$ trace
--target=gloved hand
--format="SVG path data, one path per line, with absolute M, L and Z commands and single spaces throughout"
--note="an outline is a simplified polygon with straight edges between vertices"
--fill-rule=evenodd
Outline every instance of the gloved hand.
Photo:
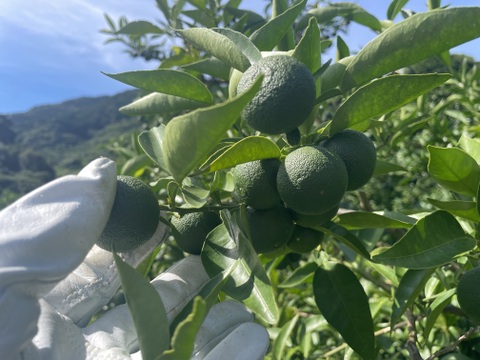
M 87 165 L 79 174 L 62 177 L 33 191 L 0 212 L 0 359 L 46 359 L 50 360 L 119 359 L 141 359 L 132 318 L 126 304 L 120 305 L 108 311 L 95 321 L 90 323 L 91 317 L 108 302 L 121 285 L 112 254 L 94 245 L 106 224 L 114 200 L 116 187 L 116 171 L 114 161 L 101 157 Z M 197 335 L 193 359 L 262 359 L 268 347 L 268 334 L 264 328 L 253 322 L 253 315 L 239 303 L 228 301 L 213 306 Z M 152 281 L 164 303 L 170 322 L 209 279 L 198 256 L 188 256 Z M 133 252 L 120 254 L 123 260 L 135 267 L 163 240 L 166 234 L 166 226 L 160 223 L 152 239 Z

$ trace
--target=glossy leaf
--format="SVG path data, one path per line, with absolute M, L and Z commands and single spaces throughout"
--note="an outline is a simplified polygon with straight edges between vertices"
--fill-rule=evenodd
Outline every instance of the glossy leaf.
M 480 217 L 477 208 L 477 201 L 450 200 L 452 201 L 441 201 L 429 198 L 427 200 L 433 205 L 439 209 L 445 210 L 455 216 L 461 217 L 475 222 L 480 222 Z
M 157 355 L 168 349 L 170 344 L 170 337 L 167 314 L 162 300 L 156 290 L 146 278 L 125 262 L 115 253 L 113 254 L 120 278 L 125 297 L 133 319 L 138 338 L 139 345 L 143 359 L 148 360 L 156 359 Z
M 143 97 L 131 103 L 120 108 L 119 111 L 126 115 L 134 116 L 139 115 L 147 115 L 152 114 L 165 115 L 185 110 L 191 110 L 209 105 L 207 103 L 188 99 L 178 96 L 155 92 Z
M 480 183 L 480 167 L 474 159 L 464 151 L 458 148 L 444 148 L 432 146 L 428 146 L 429 155 L 428 170 L 431 176 L 441 185 L 450 190 L 463 194 L 471 196 L 476 196 L 479 183 Z
M 125 162 L 120 171 L 120 174 L 125 175 L 134 176 L 134 178 L 137 174 L 141 175 L 147 166 L 151 165 L 152 161 L 148 156 L 144 154 L 139 154 L 141 155 L 134 156 Z
M 148 34 L 163 34 L 166 32 L 157 26 L 149 22 L 145 21 L 132 21 L 117 31 L 116 34 L 133 35 L 138 36 L 142 36 Z
M 169 122 L 165 128 L 162 147 L 163 149 L 163 156 L 168 169 L 175 179 L 180 182 L 196 167 L 200 165 L 217 145 L 225 135 L 228 129 L 235 123 L 246 104 L 253 98 L 260 87 L 262 78 L 260 76 L 255 82 L 250 89 L 238 96 L 224 102 L 207 108 L 198 109 L 190 113 L 176 117 Z
M 306 6 L 307 0 L 303 0 L 296 4 L 281 14 L 267 22 L 267 23 L 253 33 L 250 38 L 254 45 L 261 51 L 270 51 L 278 44 L 283 37 L 292 27 L 297 17 Z
M 429 91 L 447 81 L 452 76 L 449 74 L 427 74 L 425 75 L 393 75 L 384 77 L 371 82 L 356 91 L 342 103 L 335 114 L 331 124 L 331 135 L 347 128 L 351 128 L 360 131 L 365 131 L 369 127 L 371 119 L 387 113 L 396 109 L 410 102 L 419 96 Z
M 374 359 L 375 349 L 374 327 L 366 293 L 355 275 L 345 266 L 341 264 L 336 264 L 329 271 L 319 267 L 315 272 L 313 283 L 313 291 L 316 304 L 322 314 L 325 318 L 340 334 L 349 346 L 360 355 L 363 359 Z
M 316 263 L 310 262 L 306 264 L 295 269 L 283 282 L 278 285 L 278 287 L 283 288 L 288 288 L 295 287 L 301 284 L 306 282 L 307 280 L 313 276 L 313 274 L 318 267 Z
M 194 344 L 196 335 L 202 324 L 207 314 L 207 307 L 205 302 L 201 297 L 197 296 L 194 301 L 192 313 L 187 318 L 178 325 L 175 332 L 172 337 L 172 348 L 163 352 L 156 360 L 188 360 L 190 359 L 194 349 Z M 151 333 L 156 336 L 154 332 Z
M 370 228 L 400 228 L 407 229 L 411 227 L 410 223 L 405 222 L 392 218 L 386 216 L 378 213 L 362 211 L 354 211 L 338 214 L 337 215 L 335 221 L 336 224 L 344 227 L 350 230 Z
M 370 42 L 358 52 L 348 66 L 342 85 L 344 91 L 395 70 L 418 62 L 431 56 L 439 54 L 454 47 L 474 39 L 480 36 L 480 7 L 463 7 L 453 8 L 442 9 L 416 14 L 390 27 Z
M 164 160 L 162 147 L 163 137 L 165 129 L 165 125 L 160 125 L 149 130 L 141 133 L 138 138 L 139 143 L 144 152 L 156 163 L 159 165 L 162 170 L 167 170 L 166 164 Z
M 233 42 L 241 49 L 242 53 L 246 56 L 250 63 L 254 63 L 262 59 L 262 55 L 259 49 L 252 43 L 250 39 L 241 33 L 232 30 L 227 28 L 218 28 L 213 30 L 217 32 L 228 38 Z M 243 70 L 237 69 L 241 71 Z
M 180 190 L 185 201 L 190 207 L 195 208 L 200 208 L 208 202 L 210 194 L 210 190 L 205 188 L 204 184 L 198 184 L 189 178 L 185 178 L 182 183 Z
M 212 95 L 206 86 L 200 80 L 185 72 L 167 69 L 159 69 L 155 70 L 143 70 L 126 72 L 114 74 L 104 74 L 110 77 L 131 86 L 145 90 L 173 95 L 200 102 L 207 104 L 212 104 L 213 100 Z
M 202 170 L 205 171 L 211 172 L 232 167 L 239 164 L 256 160 L 275 158 L 280 158 L 281 155 L 280 150 L 276 144 L 268 138 L 261 136 L 249 136 L 237 142 L 226 150 L 211 163 L 204 167 L 202 165 Z
M 239 213 L 234 217 L 224 209 L 221 213 L 224 223 L 215 228 L 207 237 L 201 256 L 202 262 L 208 274 L 212 277 L 229 268 L 240 258 L 240 262 L 231 273 L 231 277 L 222 290 L 236 300 L 241 301 L 261 319 L 270 324 L 274 324 L 278 321 L 279 313 L 274 292 L 267 275 L 247 236 L 238 219 Z
M 175 30 L 183 37 L 190 42 L 212 55 L 226 64 L 242 72 L 243 72 L 250 66 L 250 62 L 247 56 L 243 53 L 242 48 L 250 42 L 243 34 L 226 29 L 191 28 L 184 30 Z M 220 32 L 229 33 L 232 38 L 234 33 L 236 37 L 241 45 L 238 45 L 227 36 L 226 36 Z
M 398 242 L 386 250 L 372 257 L 374 261 L 389 265 L 403 267 L 413 269 L 426 269 L 440 266 L 450 262 L 456 257 L 472 249 L 476 246 L 476 240 L 465 233 L 461 226 L 454 216 L 445 211 L 437 211 L 419 220 Z
M 413 303 L 423 289 L 426 283 L 434 271 L 434 269 L 420 270 L 412 270 L 410 269 L 405 272 L 401 279 L 397 289 L 395 290 L 394 301 L 392 308 L 391 321 L 391 326 L 393 326 L 404 313 Z

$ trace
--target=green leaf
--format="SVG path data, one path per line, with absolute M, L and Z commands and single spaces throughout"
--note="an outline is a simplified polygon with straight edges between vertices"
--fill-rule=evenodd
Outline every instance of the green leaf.
M 272 345 L 272 354 L 274 359 L 282 359 L 284 354 L 285 349 L 288 341 L 292 334 L 299 318 L 299 314 L 297 314 L 281 328 L 279 333 Z
M 295 48 L 292 56 L 304 63 L 307 67 L 313 74 L 320 69 L 321 65 L 321 54 L 320 33 L 318 25 L 315 18 L 311 18 L 309 22 L 308 26 L 305 32 Z
M 394 301 L 392 308 L 391 321 L 392 328 L 398 320 L 413 303 L 423 289 L 426 283 L 433 273 L 435 269 L 419 270 L 412 270 L 410 269 L 405 272 L 401 279 L 398 287 L 395 292 Z
M 164 160 L 162 147 L 162 143 L 165 129 L 165 125 L 161 125 L 150 129 L 141 133 L 138 138 L 139 143 L 144 152 L 157 164 L 159 165 L 162 170 L 167 170 L 166 164 Z
M 341 36 L 337 35 L 337 60 L 350 56 L 350 51 L 348 46 L 342 38 Z
M 255 82 L 249 90 L 236 97 L 219 104 L 207 108 L 199 109 L 187 114 L 179 116 L 173 119 L 166 125 L 163 140 L 163 155 L 168 169 L 175 179 L 180 182 L 196 167 L 202 163 L 208 155 L 217 145 L 226 133 L 239 117 L 241 112 L 248 102 L 253 98 L 260 87 L 263 78 L 261 75 Z
M 261 136 L 249 136 L 237 142 L 226 150 L 212 162 L 204 167 L 202 165 L 202 170 L 205 171 L 211 172 L 232 167 L 238 164 L 258 160 L 273 158 L 280 158 L 281 154 L 280 150 L 276 144 L 268 138 Z
M 142 173 L 144 169 L 152 163 L 151 159 L 146 155 L 144 154 L 139 154 L 141 155 L 134 156 L 127 160 L 120 170 L 120 174 L 124 175 L 135 176 L 137 172 Z
M 331 124 L 331 135 L 347 128 L 351 128 L 360 131 L 365 131 L 369 127 L 371 119 L 387 113 L 401 107 L 415 99 L 419 96 L 435 88 L 451 78 L 451 74 L 424 74 L 420 75 L 393 75 L 384 77 L 373 81 L 357 90 L 341 104 L 335 114 Z
M 429 307 L 430 312 L 427 316 L 426 321 L 424 332 L 424 337 L 428 338 L 431 330 L 435 324 L 438 318 L 441 314 L 446 306 L 450 303 L 453 296 L 456 292 L 456 288 L 447 290 L 438 295 Z
M 453 215 L 476 222 L 480 222 L 480 217 L 477 208 L 477 202 L 475 201 L 451 200 L 453 201 L 441 201 L 430 198 L 426 199 L 433 205 L 438 208 L 447 211 Z
M 459 146 L 478 163 L 480 163 L 480 140 L 478 139 L 471 138 L 465 134 L 462 134 L 462 135 L 459 141 Z
M 117 31 L 116 30 L 116 34 L 122 34 L 129 35 L 142 36 L 148 34 L 165 34 L 165 31 L 157 26 L 149 22 L 145 21 L 133 21 L 128 24 Z
M 461 254 L 471 250 L 476 246 L 476 240 L 466 234 L 454 216 L 445 211 L 441 210 L 433 213 L 421 219 L 396 243 L 386 250 L 372 257 L 373 261 L 379 262 L 384 264 L 403 267 L 413 269 L 424 269 L 436 267 L 449 263 L 456 257 Z
M 396 16 L 408 2 L 410 0 L 393 0 L 390 4 L 387 11 L 387 17 L 389 20 L 393 20 Z
M 342 226 L 350 230 L 362 229 L 371 228 L 402 228 L 407 229 L 411 227 L 411 224 L 383 215 L 379 213 L 370 212 L 362 211 L 353 211 L 351 212 L 337 214 L 336 218 L 334 222 L 338 225 Z
M 131 103 L 120 108 L 119 111 L 126 115 L 134 116 L 154 114 L 165 115 L 185 110 L 191 110 L 209 105 L 205 103 L 177 96 L 155 92 L 147 95 Z
M 295 287 L 301 284 L 306 282 L 312 275 L 318 267 L 316 263 L 310 262 L 297 268 L 281 283 L 277 286 L 280 288 L 288 288 Z
M 300 19 L 296 29 L 301 29 L 305 28 L 307 20 L 311 17 L 315 17 L 320 24 L 327 24 L 336 17 L 343 17 L 347 20 L 356 22 L 359 24 L 366 26 L 375 31 L 381 31 L 382 27 L 380 21 L 373 15 L 369 13 L 361 7 L 354 3 L 346 2 L 339 3 L 333 3 L 327 6 L 318 7 L 308 11 L 306 15 Z
M 306 7 L 307 0 L 303 0 L 291 7 L 281 14 L 267 22 L 267 23 L 253 33 L 250 38 L 254 45 L 261 51 L 269 51 L 273 49 L 290 29 L 301 12 Z
M 427 146 L 430 155 L 428 163 L 428 171 L 433 178 L 441 185 L 450 190 L 473 197 L 477 195 L 477 191 L 480 180 L 480 167 L 472 157 L 462 150 L 458 148 L 444 148 L 432 146 Z
M 169 326 L 165 308 L 161 299 L 155 288 L 151 285 L 149 281 L 129 265 L 122 260 L 116 253 L 113 253 L 114 258 L 119 274 L 126 300 L 131 313 L 137 334 L 139 346 L 144 360 L 154 360 L 156 356 L 169 348 L 170 342 Z
M 203 184 L 190 178 L 185 178 L 182 183 L 180 190 L 185 201 L 190 207 L 195 208 L 200 208 L 204 206 L 208 202 L 210 194 L 210 190 L 205 188 Z
M 326 270 L 319 267 L 315 272 L 313 283 L 313 291 L 316 304 L 322 314 L 325 318 L 341 335 L 348 345 L 364 359 L 375 359 L 375 347 L 374 328 L 367 296 L 357 277 L 345 266 L 341 264 L 335 264 L 331 270 Z
M 295 47 L 295 34 L 292 26 L 287 32 L 283 38 L 277 43 L 276 49 L 280 51 L 289 51 Z M 272 19 L 280 15 L 284 12 L 288 10 L 289 6 L 288 0 L 272 0 L 272 11 L 271 17 Z
M 114 79 L 124 83 L 141 89 L 173 95 L 192 100 L 209 104 L 213 104 L 213 99 L 212 95 L 206 86 L 200 80 L 185 72 L 166 69 L 158 69 L 156 70 L 143 70 L 112 74 L 104 74 Z
M 230 40 L 236 44 L 236 46 L 240 48 L 242 52 L 252 64 L 262 59 L 262 55 L 259 49 L 252 43 L 250 39 L 241 33 L 232 30 L 227 28 L 216 28 L 215 31 L 230 39 Z M 241 71 L 243 70 L 237 69 Z
M 249 40 L 241 33 L 226 29 L 191 28 L 184 30 L 175 30 L 183 37 L 192 43 L 228 65 L 243 72 L 250 66 L 250 61 L 241 49 L 246 48 L 247 52 L 252 51 L 253 45 L 251 45 Z M 229 36 L 224 35 L 229 33 Z M 235 42 L 238 41 L 239 45 Z
M 183 9 L 182 14 L 192 19 L 197 23 L 207 28 L 211 28 L 215 26 L 216 24 L 215 19 L 207 12 L 206 11 L 193 9 L 194 10 L 184 10 Z
M 375 166 L 374 175 L 375 176 L 386 174 L 393 172 L 400 171 L 404 172 L 408 170 L 399 165 L 392 163 L 379 159 L 377 159 L 376 162 Z
M 197 296 L 194 301 L 192 313 L 183 321 L 178 325 L 175 332 L 172 337 L 172 349 L 164 351 L 156 360 L 189 360 L 193 352 L 196 335 L 202 324 L 207 314 L 207 307 L 205 302 L 201 297 Z M 156 336 L 156 334 L 152 331 L 152 335 Z
M 441 9 L 413 15 L 389 28 L 374 39 L 358 52 L 348 66 L 346 75 L 341 86 L 344 91 L 395 70 L 418 62 L 431 56 L 439 54 L 456 46 L 474 39 L 480 36 L 480 7 L 460 7 L 454 8 Z
M 220 79 L 228 81 L 229 80 L 231 67 L 223 62 L 217 59 L 212 57 L 213 58 L 207 58 L 193 63 L 187 64 L 182 66 L 183 69 L 196 71 L 200 73 L 207 74 Z
M 227 210 L 221 210 L 221 216 L 224 223 L 215 228 L 207 237 L 201 256 L 202 262 L 209 276 L 213 277 L 222 271 L 229 268 L 240 258 L 240 262 L 231 273 L 231 277 L 222 290 L 236 300 L 241 301 L 261 319 L 270 324 L 274 324 L 278 321 L 279 313 L 274 292 L 267 275 L 244 230 L 239 219 L 239 211 L 234 217 Z
M 370 259 L 370 255 L 369 253 L 363 244 L 354 234 L 343 227 L 334 223 L 330 221 L 325 224 L 321 226 L 311 226 L 317 230 L 322 231 L 331 236 L 359 254 L 360 255 L 367 259 Z

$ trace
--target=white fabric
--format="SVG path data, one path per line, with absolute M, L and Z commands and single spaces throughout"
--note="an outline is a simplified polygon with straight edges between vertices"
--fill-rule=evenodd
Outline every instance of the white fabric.
M 90 318 L 108 302 L 118 289 L 120 282 L 112 254 L 94 245 L 108 220 L 116 190 L 116 171 L 114 162 L 104 157 L 90 163 L 76 176 L 63 177 L 37 189 L 0 212 L 0 359 L 47 360 L 96 360 L 100 359 L 119 360 L 128 359 L 141 360 L 134 325 L 127 305 L 117 306 L 89 325 Z M 268 335 L 265 329 L 253 322 L 253 316 L 243 305 L 233 302 L 224 302 L 213 306 L 197 335 L 193 359 L 225 360 L 225 354 L 238 353 L 235 359 L 250 360 L 262 359 L 268 348 Z M 152 281 L 165 305 L 169 322 L 173 319 L 209 279 L 198 256 L 189 256 Z M 160 222 L 156 233 L 146 244 L 132 252 L 120 254 L 121 258 L 134 267 L 141 263 L 164 238 L 167 228 Z

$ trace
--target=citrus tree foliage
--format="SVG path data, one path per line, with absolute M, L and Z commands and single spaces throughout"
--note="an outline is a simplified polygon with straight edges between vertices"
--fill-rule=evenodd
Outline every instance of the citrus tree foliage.
M 440 7 L 440 1 L 429 1 L 425 12 L 414 14 L 404 8 L 409 1 L 391 0 L 385 19 L 379 19 L 354 3 L 309 4 L 305 1 L 273 0 L 264 16 L 241 8 L 239 1 L 156 1 L 164 20 L 158 24 L 123 19 L 118 26 L 107 16 L 112 41 L 123 41 L 128 46 L 163 52 L 153 57 L 162 61 L 157 69 L 131 71 L 107 76 L 143 90 L 145 95 L 119 110 L 127 114 L 150 117 L 152 127 L 137 136 L 136 153 L 123 168 L 124 173 L 148 176 L 165 212 L 172 216 L 201 211 L 218 211 L 222 222 L 207 235 L 200 257 L 212 280 L 201 292 L 202 301 L 198 299 L 174 322 L 177 326 L 169 349 L 164 345 L 162 358 L 177 351 L 177 359 L 189 358 L 188 352 L 182 352 L 178 332 L 184 331 L 185 348 L 190 349 L 197 326 L 212 303 L 229 297 L 243 302 L 268 330 L 272 341 L 267 359 L 363 358 L 433 359 L 453 352 L 459 358 L 479 358 L 478 340 L 480 335 L 475 322 L 463 313 L 456 299 L 456 286 L 462 274 L 478 265 L 477 226 L 479 221 L 480 143 L 477 138 L 479 114 L 479 69 L 471 60 L 460 63 L 448 53 L 451 48 L 480 37 L 480 7 Z M 364 133 L 376 144 L 377 156 L 374 178 L 364 188 L 346 193 L 337 212 L 323 222 L 308 221 L 302 225 L 323 233 L 321 244 L 308 253 L 297 253 L 284 246 L 271 253 L 257 254 L 252 245 L 245 206 L 235 197 L 232 170 L 237 164 L 266 159 L 283 159 L 299 147 L 317 145 L 348 128 Z M 315 107 L 299 129 L 288 134 L 268 135 L 254 130 L 241 121 L 242 111 L 259 90 L 265 78 L 260 75 L 246 91 L 236 94 L 236 84 L 242 73 L 272 51 L 280 51 L 299 60 L 310 70 L 316 85 Z M 379 34 L 356 54 L 350 54 L 348 46 L 339 34 L 348 22 L 355 22 Z M 334 39 L 338 57 L 333 61 L 321 55 Z M 153 44 L 173 39 L 179 44 L 168 49 Z M 423 193 L 416 193 L 415 180 L 427 181 Z M 162 247 L 178 250 L 173 239 Z M 438 58 L 435 67 L 419 62 Z M 142 352 L 153 353 L 144 340 Z M 168 328 L 161 331 L 169 339 Z M 139 305 L 131 311 L 144 311 Z M 138 328 L 152 325 L 137 323 Z

